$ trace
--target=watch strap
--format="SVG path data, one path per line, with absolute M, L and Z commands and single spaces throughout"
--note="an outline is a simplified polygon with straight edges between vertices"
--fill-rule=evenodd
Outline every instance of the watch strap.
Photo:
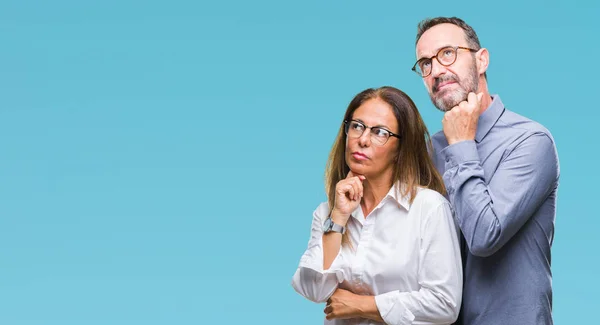
M 339 233 L 344 234 L 346 230 L 346 227 L 335 223 L 332 219 L 331 216 L 329 216 L 326 221 L 327 228 L 326 226 L 324 233 L 335 232 Z

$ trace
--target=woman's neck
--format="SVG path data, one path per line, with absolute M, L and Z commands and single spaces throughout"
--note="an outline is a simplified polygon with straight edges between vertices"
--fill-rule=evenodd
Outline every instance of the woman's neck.
M 363 214 L 366 218 L 372 211 L 381 201 L 387 194 L 392 186 L 391 177 L 380 178 L 378 179 L 374 179 L 367 177 L 363 182 L 363 197 L 361 201 L 361 207 L 363 211 Z

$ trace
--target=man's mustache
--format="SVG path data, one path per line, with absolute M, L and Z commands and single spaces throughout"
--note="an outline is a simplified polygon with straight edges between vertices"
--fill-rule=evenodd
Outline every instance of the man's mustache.
M 459 79 L 454 75 L 443 75 L 443 76 L 435 78 L 434 81 L 433 88 L 432 86 L 433 93 L 435 93 L 440 89 L 438 89 L 440 84 L 444 82 L 451 81 L 455 81 L 453 82 L 459 83 Z

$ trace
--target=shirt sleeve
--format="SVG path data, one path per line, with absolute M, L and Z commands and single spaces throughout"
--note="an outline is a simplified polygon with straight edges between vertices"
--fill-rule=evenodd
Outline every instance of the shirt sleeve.
M 446 171 L 443 176 L 450 201 L 456 211 L 456 215 L 470 252 L 474 255 L 483 257 L 492 255 L 501 248 L 528 220 L 558 184 L 559 170 L 558 159 L 554 143 L 550 137 L 543 133 L 534 133 L 512 148 L 501 162 L 488 184 L 484 178 L 484 174 L 475 141 L 462 141 L 444 148 L 441 153 L 445 157 Z
M 323 249 L 322 240 L 323 230 L 322 230 L 325 219 L 328 215 L 328 205 L 324 202 L 314 211 L 311 229 L 311 236 L 308 243 L 308 247 L 302 256 L 298 267 L 292 279 L 292 286 L 298 293 L 313 302 L 326 302 L 335 291 L 344 278 L 344 273 L 343 266 L 346 264 L 344 258 L 343 249 L 341 249 L 328 270 L 323 270 Z
M 425 218 L 421 228 L 421 244 L 419 256 L 419 267 L 418 282 L 420 286 L 420 290 L 409 292 L 393 291 L 375 296 L 375 301 L 380 314 L 386 324 L 394 325 L 417 324 L 436 324 L 453 323 L 458 317 L 462 300 L 462 292 L 463 276 L 458 227 L 453 217 L 449 202 L 444 202 L 431 210 Z

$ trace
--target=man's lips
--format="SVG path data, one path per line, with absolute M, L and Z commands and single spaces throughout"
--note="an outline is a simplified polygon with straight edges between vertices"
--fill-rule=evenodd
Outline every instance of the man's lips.
M 441 90 L 442 88 L 456 83 L 456 82 L 452 80 L 450 81 L 446 81 L 441 83 L 437 85 L 436 90 L 437 88 L 437 91 Z

